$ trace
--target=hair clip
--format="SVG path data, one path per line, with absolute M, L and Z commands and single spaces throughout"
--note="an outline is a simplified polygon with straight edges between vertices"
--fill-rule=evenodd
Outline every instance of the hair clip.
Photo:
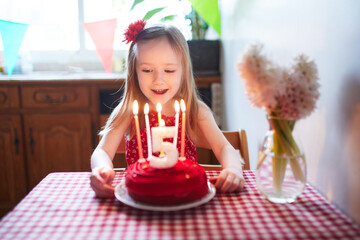
M 138 34 L 143 30 L 146 24 L 146 21 L 144 20 L 138 20 L 135 22 L 130 24 L 127 29 L 126 29 L 124 34 L 125 38 L 123 41 L 124 43 L 125 41 L 127 45 L 129 42 L 133 42 L 134 43 Z

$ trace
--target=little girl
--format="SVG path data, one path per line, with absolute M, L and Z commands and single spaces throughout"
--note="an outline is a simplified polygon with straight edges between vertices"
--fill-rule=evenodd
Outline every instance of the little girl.
M 166 121 L 166 126 L 174 125 L 174 120 L 172 116 L 175 116 L 174 101 L 184 99 L 186 104 L 186 152 L 185 157 L 196 161 L 196 146 L 210 146 L 223 168 L 216 181 L 215 186 L 218 192 L 232 192 L 241 190 L 244 185 L 244 181 L 240 156 L 223 135 L 219 129 L 213 117 L 211 110 L 198 98 L 194 80 L 187 42 L 181 32 L 176 27 L 156 26 L 145 28 L 145 21 L 140 20 L 130 25 L 125 34 L 125 41 L 131 42 L 128 58 L 127 78 L 125 84 L 125 93 L 123 99 L 111 114 L 104 128 L 100 133 L 102 137 L 91 157 L 92 174 L 90 178 L 91 186 L 98 197 L 114 197 L 114 189 L 111 184 L 115 174 L 112 161 L 121 142 L 124 137 L 125 143 L 126 159 L 129 165 L 139 158 L 135 138 L 135 133 L 133 121 L 132 106 L 135 99 L 139 101 L 139 118 L 142 131 L 143 155 L 147 157 L 147 147 L 143 109 L 145 103 L 149 103 L 151 111 L 149 115 L 150 119 L 155 115 L 156 103 L 162 103 L 162 116 Z M 200 144 L 198 139 L 206 140 L 207 144 Z M 177 145 L 180 152 L 180 142 Z

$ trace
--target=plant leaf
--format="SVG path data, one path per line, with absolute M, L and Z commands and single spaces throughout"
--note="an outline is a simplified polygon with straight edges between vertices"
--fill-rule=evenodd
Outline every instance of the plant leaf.
M 281 193 L 282 189 L 282 185 L 284 180 L 286 168 L 288 161 L 288 159 L 277 156 L 276 158 L 276 156 L 272 158 L 272 166 L 273 182 L 273 186 L 276 193 Z
M 291 157 L 290 160 L 289 160 L 292 171 L 296 180 L 305 183 L 306 179 L 304 172 L 303 172 L 299 162 L 299 158 L 298 160 L 297 157 Z M 302 157 L 305 162 L 305 156 L 300 156 L 298 157 Z
M 131 12 L 135 7 L 135 6 L 144 1 L 145 0 L 134 0 L 133 4 L 130 10 Z
M 177 16 L 175 15 L 170 15 L 166 16 L 159 20 L 161 21 L 165 22 L 164 21 L 172 20 Z
M 209 0 L 205 1 L 201 0 L 188 0 L 190 1 L 193 8 L 205 21 L 208 25 L 212 26 L 217 33 L 221 36 L 221 18 L 218 4 L 218 0 Z
M 160 7 L 162 8 L 158 8 L 148 11 L 143 18 L 143 20 L 149 20 L 152 16 L 161 11 L 166 8 L 164 7 Z
M 258 157 L 257 165 L 256 169 L 258 169 L 262 164 L 266 157 L 266 154 L 264 152 L 260 151 L 259 150 Z

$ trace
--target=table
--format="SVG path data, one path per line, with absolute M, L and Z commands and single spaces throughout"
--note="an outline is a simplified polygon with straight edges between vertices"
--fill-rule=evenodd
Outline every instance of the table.
M 293 204 L 275 204 L 265 200 L 256 188 L 255 179 L 255 172 L 251 170 L 245 170 L 244 175 L 246 182 L 244 189 L 241 193 L 223 194 L 217 194 L 210 202 L 195 208 L 172 212 L 156 212 L 140 210 L 127 206 L 115 199 L 97 199 L 89 186 L 89 172 L 54 173 L 50 174 L 45 178 L 7 215 L 0 221 L 0 239 L 125 239 L 267 239 L 360 239 L 360 227 L 329 202 L 314 188 L 308 183 L 304 192 Z M 118 184 L 124 176 L 124 172 L 117 172 L 114 183 Z M 208 176 L 216 176 L 219 171 L 207 171 Z

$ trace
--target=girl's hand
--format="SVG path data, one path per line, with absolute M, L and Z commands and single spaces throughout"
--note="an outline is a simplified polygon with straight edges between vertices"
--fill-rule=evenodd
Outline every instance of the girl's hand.
M 99 167 L 95 167 L 92 171 L 92 173 L 90 177 L 90 184 L 95 193 L 97 197 L 104 198 L 113 198 L 114 196 L 114 186 L 113 188 L 111 184 L 115 176 L 115 172 L 113 169 L 109 168 Z
M 242 170 L 241 170 L 234 168 L 226 168 L 221 171 L 221 172 L 216 180 L 215 185 L 216 188 L 218 192 L 222 193 L 226 193 L 237 192 L 243 189 L 245 182 L 243 175 Z

